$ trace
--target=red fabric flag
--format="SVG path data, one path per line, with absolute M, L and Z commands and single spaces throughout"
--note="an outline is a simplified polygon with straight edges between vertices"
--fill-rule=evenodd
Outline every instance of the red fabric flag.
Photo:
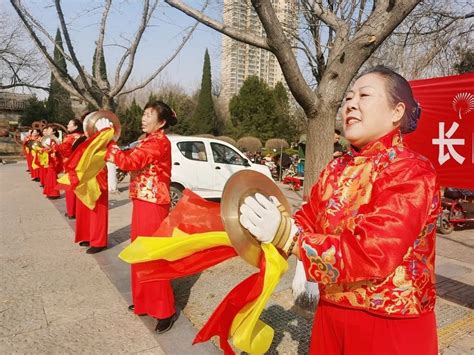
M 262 292 L 264 283 L 265 269 L 265 258 L 262 256 L 260 263 L 260 269 L 259 273 L 254 274 L 238 284 L 235 288 L 231 290 L 219 305 L 208 320 L 195 337 L 193 344 L 207 341 L 214 336 L 220 337 L 220 346 L 225 354 L 235 354 L 228 342 L 231 327 L 234 319 L 238 313 L 243 308 L 249 303 L 255 300 Z
M 185 189 L 182 197 L 178 203 L 168 216 L 162 223 L 157 231 L 152 235 L 161 237 L 172 236 L 174 228 L 178 228 L 184 232 L 189 234 L 210 232 L 211 231 L 223 231 L 225 230 L 221 220 L 220 209 L 220 203 L 208 201 L 189 190 Z

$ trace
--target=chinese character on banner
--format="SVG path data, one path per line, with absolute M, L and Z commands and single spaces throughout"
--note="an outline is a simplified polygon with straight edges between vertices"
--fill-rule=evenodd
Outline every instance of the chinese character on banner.
M 432 139 L 432 143 L 439 146 L 438 163 L 442 165 L 449 160 L 451 156 L 460 164 L 463 164 L 465 158 L 460 155 L 456 151 L 453 146 L 456 145 L 464 145 L 465 141 L 464 139 L 451 139 L 451 138 L 459 126 L 455 121 L 447 133 L 445 133 L 445 122 L 439 122 L 439 137 L 435 139 Z M 445 146 L 447 146 L 448 152 L 449 153 L 445 153 Z
M 474 189 L 474 73 L 460 75 L 412 81 L 410 83 L 416 100 L 420 103 L 422 110 L 421 118 L 416 131 L 405 136 L 405 140 L 411 148 L 428 158 L 432 163 L 438 174 L 440 186 L 468 189 Z

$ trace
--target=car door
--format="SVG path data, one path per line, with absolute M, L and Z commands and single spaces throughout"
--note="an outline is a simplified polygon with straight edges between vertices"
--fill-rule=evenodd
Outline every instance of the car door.
M 216 194 L 216 189 L 213 180 L 212 168 L 204 142 L 198 140 L 188 141 L 184 140 L 182 141 L 177 141 L 176 144 L 177 151 L 173 155 L 172 176 L 172 180 L 180 183 L 187 188 L 189 188 L 203 197 L 208 197 Z
M 217 188 L 222 191 L 227 180 L 235 173 L 241 170 L 247 169 L 250 165 L 247 159 L 234 149 L 227 145 L 215 142 L 210 142 L 210 146 L 213 160 L 214 181 Z

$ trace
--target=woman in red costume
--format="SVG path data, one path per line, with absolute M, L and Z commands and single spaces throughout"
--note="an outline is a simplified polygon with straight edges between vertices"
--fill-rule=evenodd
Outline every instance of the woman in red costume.
M 79 198 L 76 198 L 76 221 L 75 242 L 82 246 L 88 246 L 87 253 L 94 254 L 102 251 L 107 248 L 108 236 L 108 197 L 107 174 L 107 168 L 105 167 L 100 171 L 96 177 L 101 193 L 95 205 L 94 209 L 90 210 L 87 206 L 83 204 Z M 86 144 L 89 138 L 85 132 L 86 140 L 83 140 L 81 136 L 73 143 L 72 150 L 81 149 L 81 144 Z M 90 114 L 95 112 L 83 114 L 83 120 Z M 104 128 L 96 125 L 97 131 Z
M 39 177 L 40 187 L 44 188 L 47 171 L 47 164 L 45 164 L 45 158 L 48 153 L 47 154 L 47 149 L 44 148 L 46 147 L 41 146 L 41 148 L 37 148 L 36 151 L 36 155 L 37 159 L 35 161 L 39 167 Z M 42 137 L 46 136 L 48 131 L 48 127 L 44 127 L 41 132 L 42 132 Z M 38 139 L 41 141 L 42 139 L 43 138 Z
M 46 137 L 43 151 L 44 150 L 48 155 L 47 165 L 44 166 L 45 172 L 43 193 L 47 198 L 52 199 L 56 199 L 60 197 L 60 191 L 56 188 L 57 182 L 57 175 L 62 169 L 61 154 L 54 149 L 55 144 L 59 141 L 56 135 L 58 131 L 50 127 L 49 127 L 44 130 L 45 137 Z
M 31 177 L 33 181 L 40 181 L 40 175 L 39 156 L 36 154 L 38 150 L 38 148 L 34 147 L 32 147 L 29 152 L 31 156 L 31 167 L 30 171 Z M 41 131 L 40 129 L 34 129 L 31 131 L 31 135 L 29 139 L 29 140 L 40 141 L 42 136 Z
M 142 118 L 142 129 L 147 135 L 136 147 L 127 151 L 121 151 L 116 144 L 110 145 L 105 159 L 114 163 L 122 170 L 131 172 L 130 191 L 129 195 L 133 203 L 133 207 L 131 227 L 131 238 L 132 242 L 138 236 L 151 236 L 158 228 L 169 212 L 170 202 L 171 150 L 170 142 L 163 131 L 168 127 L 177 123 L 175 112 L 167 105 L 159 100 L 146 105 Z M 140 284 L 137 280 L 133 264 L 131 270 L 131 279 L 133 302 L 129 309 L 140 315 L 146 315 L 159 319 L 155 331 L 162 333 L 170 329 L 177 318 L 172 287 L 169 281 L 159 281 Z
M 273 242 L 283 253 L 295 255 L 302 260 L 308 279 L 320 283 L 320 299 L 314 322 L 310 350 L 312 354 L 437 354 L 437 335 L 434 311 L 435 301 L 435 280 L 434 267 L 436 224 L 440 200 L 436 174 L 432 165 L 427 159 L 408 148 L 401 135 L 415 130 L 420 111 L 407 80 L 388 68 L 378 66 L 360 76 L 346 95 L 342 110 L 345 137 L 352 144 L 349 152 L 331 161 L 321 174 L 317 183 L 313 186 L 309 200 L 292 218 L 280 214 L 275 198 L 270 201 L 261 195 L 247 198 L 241 208 L 241 224 L 263 243 Z
M 32 168 L 31 164 L 32 160 L 32 157 L 30 149 L 27 145 L 29 141 L 33 140 L 32 134 L 32 130 L 29 130 L 27 134 L 22 140 L 22 145 L 23 153 L 24 153 L 27 164 L 27 173 L 28 171 L 31 177 L 32 172 Z
M 72 153 L 72 148 L 74 143 L 79 138 L 83 136 L 83 129 L 82 122 L 78 119 L 71 119 L 67 125 L 67 129 L 69 133 L 64 139 L 62 143 L 55 146 L 55 150 L 59 152 L 63 160 L 63 166 L 65 167 L 69 158 Z M 67 189 L 65 192 L 66 207 L 66 211 L 65 215 L 70 219 L 75 219 L 76 203 L 76 197 L 73 191 Z

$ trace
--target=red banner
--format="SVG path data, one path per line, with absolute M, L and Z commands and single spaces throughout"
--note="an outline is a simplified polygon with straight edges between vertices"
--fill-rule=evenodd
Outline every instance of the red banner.
M 429 159 L 436 168 L 441 186 L 469 189 L 474 189 L 474 73 L 461 75 L 410 81 L 416 100 L 421 104 L 422 112 L 418 127 L 416 131 L 406 136 L 406 140 L 409 146 Z

